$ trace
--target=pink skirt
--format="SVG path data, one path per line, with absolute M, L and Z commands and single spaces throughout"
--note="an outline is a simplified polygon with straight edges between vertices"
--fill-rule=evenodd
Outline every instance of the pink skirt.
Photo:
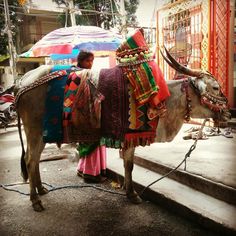
M 77 168 L 77 171 L 81 172 L 84 174 L 95 176 L 96 176 L 100 175 L 102 170 L 106 171 L 106 146 L 104 145 L 105 146 L 100 146 L 95 149 L 91 154 L 83 158 L 80 158 Z

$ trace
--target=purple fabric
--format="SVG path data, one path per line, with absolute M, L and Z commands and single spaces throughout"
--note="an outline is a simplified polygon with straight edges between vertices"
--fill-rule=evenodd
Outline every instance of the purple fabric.
M 128 92 L 127 85 L 128 81 L 123 78 L 123 74 L 122 69 L 117 66 L 110 69 L 102 69 L 100 72 L 100 76 L 98 86 L 98 91 L 104 95 L 106 99 L 102 103 L 101 127 L 102 136 L 106 138 L 110 138 L 123 141 L 124 139 L 124 134 L 128 131 Z

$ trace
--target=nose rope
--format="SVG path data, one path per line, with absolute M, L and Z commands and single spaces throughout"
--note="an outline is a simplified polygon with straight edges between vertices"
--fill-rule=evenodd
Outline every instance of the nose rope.
M 161 177 L 156 180 L 152 182 L 148 185 L 141 191 L 139 195 L 142 196 L 143 194 L 149 187 L 163 179 L 167 177 L 172 173 L 175 171 L 184 163 L 184 171 L 186 171 L 187 158 L 190 157 L 191 154 L 193 150 L 195 150 L 197 143 L 199 139 L 202 135 L 202 132 L 206 122 L 210 120 L 208 118 L 204 120 L 198 133 L 197 137 L 194 142 L 191 146 L 188 151 L 185 155 L 184 159 L 173 169 Z

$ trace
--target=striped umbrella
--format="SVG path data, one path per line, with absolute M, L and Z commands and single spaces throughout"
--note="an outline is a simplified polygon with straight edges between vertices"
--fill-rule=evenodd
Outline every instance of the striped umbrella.
M 122 39 L 121 35 L 112 32 L 95 26 L 74 26 L 72 27 L 67 27 L 58 29 L 53 31 L 49 33 L 40 40 L 28 51 L 20 55 L 20 57 L 44 57 L 53 55 L 64 54 L 70 54 L 73 56 L 74 51 L 87 50 L 102 55 L 107 54 L 111 51 L 115 51 L 121 43 Z

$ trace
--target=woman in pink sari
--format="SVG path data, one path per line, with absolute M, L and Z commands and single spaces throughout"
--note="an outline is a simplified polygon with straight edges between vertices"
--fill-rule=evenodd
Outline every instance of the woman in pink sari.
M 101 145 L 95 146 L 91 145 L 90 147 L 86 146 L 86 152 L 90 154 L 81 156 L 77 167 L 77 174 L 82 177 L 83 177 L 86 182 L 100 182 L 104 180 L 105 179 L 106 171 L 106 147 L 105 145 L 99 146 Z M 78 56 L 77 59 L 78 64 L 77 65 L 79 68 L 90 69 L 92 68 L 94 57 L 93 53 L 84 51 L 81 51 Z

